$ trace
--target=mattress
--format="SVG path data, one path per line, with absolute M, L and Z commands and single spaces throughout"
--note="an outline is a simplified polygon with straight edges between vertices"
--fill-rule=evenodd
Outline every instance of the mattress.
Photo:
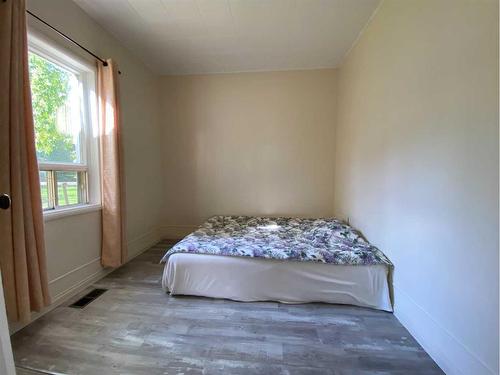
M 192 295 L 216 298 L 224 298 L 239 301 L 277 301 L 285 303 L 297 303 L 320 302 L 355 305 L 388 311 L 392 311 L 388 279 L 389 269 L 385 264 L 365 265 L 340 265 L 321 263 L 288 261 L 258 258 L 188 253 L 174 253 L 169 256 L 163 273 L 162 284 L 164 289 L 174 295 Z
M 278 301 L 286 303 L 323 302 L 355 305 L 392 311 L 392 294 L 391 285 L 393 265 L 383 252 L 365 240 L 361 234 L 349 225 L 334 218 L 321 218 L 317 219 L 281 217 L 214 216 L 192 233 L 168 250 L 161 261 L 166 262 L 162 286 L 173 294 L 185 294 L 245 301 Z

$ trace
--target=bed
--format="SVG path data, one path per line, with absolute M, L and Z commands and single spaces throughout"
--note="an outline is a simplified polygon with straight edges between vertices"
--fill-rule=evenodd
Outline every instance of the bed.
M 311 219 L 278 217 L 216 216 L 211 218 L 196 230 L 172 247 L 162 259 L 165 265 L 162 281 L 163 289 L 173 295 L 192 295 L 243 301 L 277 301 L 285 303 L 297 303 L 320 302 L 355 305 L 388 311 L 392 311 L 392 263 L 379 249 L 369 243 L 352 227 L 336 219 Z

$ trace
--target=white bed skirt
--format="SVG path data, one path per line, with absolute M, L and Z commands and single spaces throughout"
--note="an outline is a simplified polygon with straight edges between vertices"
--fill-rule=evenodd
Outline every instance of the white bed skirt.
M 292 261 L 285 261 L 212 255 L 177 253 L 170 256 L 165 267 L 162 280 L 163 288 L 174 295 L 192 295 L 216 298 L 224 298 L 239 301 L 277 301 L 285 303 L 297 303 L 320 302 L 355 305 L 389 311 L 393 311 L 389 296 L 388 271 L 386 265 L 358 266 L 334 265 L 328 264 Z

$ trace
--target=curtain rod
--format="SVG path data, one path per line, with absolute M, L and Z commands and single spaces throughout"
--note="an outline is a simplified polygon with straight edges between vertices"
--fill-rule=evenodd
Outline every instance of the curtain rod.
M 108 66 L 108 63 L 104 60 L 79 43 L 56 28 L 51 25 L 47 22 L 35 14 L 28 10 L 26 10 L 27 13 L 41 22 L 56 32 L 67 40 L 68 40 L 82 49 L 86 52 L 91 55 L 96 59 L 100 61 L 103 65 L 104 66 Z M 119 74 L 121 74 L 121 71 L 118 71 Z

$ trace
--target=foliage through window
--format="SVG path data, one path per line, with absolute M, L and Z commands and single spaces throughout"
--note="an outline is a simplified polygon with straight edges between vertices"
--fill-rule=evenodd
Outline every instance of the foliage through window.
M 30 52 L 29 57 L 30 76 L 32 93 L 33 113 L 35 121 L 36 141 L 37 154 L 39 161 L 54 162 L 79 162 L 78 153 L 78 134 L 81 127 L 79 116 L 78 91 L 78 80 L 76 75 L 64 70 L 58 66 L 35 54 Z
M 95 176 L 92 176 L 91 159 L 96 160 L 90 155 L 98 149 L 90 143 L 96 143 L 92 136 L 91 128 L 88 124 L 91 120 L 89 97 L 90 91 L 89 79 L 93 79 L 93 73 L 87 69 L 79 69 L 71 59 L 65 62 L 65 56 L 49 50 L 45 51 L 38 45 L 31 45 L 29 56 L 29 69 L 35 130 L 36 149 L 39 166 L 42 203 L 44 210 L 54 210 L 60 208 L 91 203 L 89 188 L 89 178 L 95 181 Z

